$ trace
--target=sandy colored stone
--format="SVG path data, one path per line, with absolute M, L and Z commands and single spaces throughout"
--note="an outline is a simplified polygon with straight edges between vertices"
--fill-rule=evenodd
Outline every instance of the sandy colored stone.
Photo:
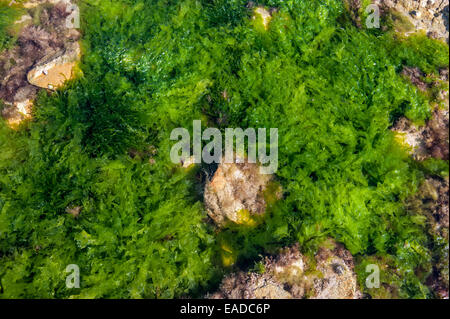
M 415 126 L 411 121 L 404 117 L 401 117 L 396 123 L 392 129 L 395 133 L 395 137 L 397 142 L 403 146 L 404 146 L 408 153 L 416 160 L 420 161 L 426 159 L 428 156 L 424 136 L 424 132 L 425 128 Z
M 207 183 L 205 187 L 204 198 L 205 205 L 209 215 L 217 225 L 224 226 L 229 222 L 252 225 L 253 223 L 252 217 L 264 215 L 266 208 L 266 203 L 264 193 L 273 176 L 261 174 L 259 165 L 247 162 L 241 158 L 244 163 L 224 163 L 223 159 L 211 181 Z
M 195 165 L 196 164 L 195 161 L 195 157 L 193 156 L 191 156 L 185 159 L 183 159 L 181 163 L 183 168 L 189 168 Z
M 56 89 L 62 86 L 66 81 L 71 79 L 74 74 L 73 70 L 77 64 L 77 61 L 80 57 L 80 49 L 79 44 L 76 42 L 63 51 L 43 58 L 32 70 L 28 72 L 27 79 L 30 84 L 43 88 Z
M 317 263 L 316 270 L 320 272 L 322 275 L 314 279 L 314 292 L 311 298 L 314 299 L 355 299 L 363 297 L 358 288 L 356 275 L 353 270 L 353 259 L 350 253 L 340 244 L 332 243 L 335 247 L 332 249 L 322 247 L 319 252 L 315 257 Z
M 70 207 L 66 208 L 66 213 L 70 214 L 71 215 L 75 218 L 78 218 L 81 212 L 82 208 L 81 206 L 76 206 L 74 207 Z
M 269 26 L 269 24 L 272 18 L 270 12 L 263 7 L 256 7 L 254 10 L 254 14 L 253 19 L 257 19 L 255 18 L 258 17 L 262 19 L 262 22 L 265 29 L 267 30 Z
M 2 110 L 1 114 L 2 116 L 5 120 L 8 126 L 13 129 L 16 129 L 25 118 L 15 107 L 7 107 Z
M 8 105 L 2 110 L 1 114 L 10 128 L 17 129 L 23 120 L 31 118 L 31 113 L 33 105 L 33 101 L 29 99 L 25 99 L 27 100 L 12 103 L 14 104 L 9 103 L 5 104 Z

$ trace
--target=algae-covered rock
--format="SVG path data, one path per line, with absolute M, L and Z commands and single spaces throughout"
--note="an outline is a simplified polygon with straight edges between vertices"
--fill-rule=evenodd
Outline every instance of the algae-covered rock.
M 263 25 L 266 30 L 268 29 L 270 21 L 271 21 L 272 17 L 270 12 L 263 7 L 257 7 L 256 9 L 255 7 L 253 19 L 261 19 Z
M 221 164 L 220 164 L 211 181 L 207 183 L 205 187 L 204 198 L 205 205 L 209 215 L 217 225 L 224 226 L 230 222 L 237 224 L 252 225 L 256 224 L 258 219 L 264 215 L 266 210 L 266 202 L 265 193 L 272 179 L 272 175 L 261 174 L 259 165 L 242 160 L 242 163 L 225 163 L 223 159 Z M 281 196 L 279 189 L 277 197 Z
M 446 40 L 448 43 L 448 27 L 449 5 L 449 0 L 435 0 L 431 1 L 427 0 L 376 0 L 372 2 L 383 8 L 387 8 L 393 10 L 407 19 L 412 26 L 411 32 L 423 30 L 431 37 Z
M 432 114 L 432 116 L 427 122 L 425 126 L 414 125 L 411 121 L 404 117 L 400 118 L 395 124 L 392 129 L 395 132 L 397 140 L 402 144 L 407 147 L 409 152 L 415 160 L 421 161 L 430 158 L 434 158 L 448 160 L 449 158 L 449 114 L 448 110 L 436 108 Z
M 320 299 L 355 299 L 363 297 L 358 287 L 352 256 L 342 245 L 331 240 L 327 240 L 320 248 L 312 260 L 301 253 L 297 245 L 283 249 L 277 256 L 265 258 L 263 265 L 264 272 L 254 272 L 246 273 L 242 271 L 227 277 L 223 280 L 218 292 L 207 297 L 217 299 L 221 298 L 230 299 L 244 298 L 249 299 L 299 299 L 303 298 Z
M 361 294 L 358 288 L 357 283 L 356 275 L 354 272 L 354 267 L 353 258 L 349 251 L 344 248 L 343 245 L 332 242 L 330 242 L 331 247 L 321 247 L 315 258 L 317 264 L 316 269 L 322 275 L 315 279 L 314 280 L 314 286 L 312 298 L 317 299 L 352 299 L 361 298 Z
M 416 195 L 408 201 L 407 206 L 410 213 L 423 216 L 425 217 L 428 231 L 430 235 L 434 240 L 433 249 L 433 257 L 432 261 L 433 267 L 432 272 L 427 279 L 427 284 L 438 298 L 448 298 L 449 284 L 449 267 L 448 258 L 449 246 L 448 242 L 449 238 L 449 181 L 448 177 L 444 178 L 438 177 L 428 176 L 421 185 Z
M 2 115 L 11 127 L 16 127 L 23 120 L 30 117 L 32 105 L 39 88 L 56 89 L 73 76 L 73 70 L 80 55 L 80 48 L 77 42 L 80 37 L 79 31 L 66 24 L 72 5 L 70 1 L 28 1 L 23 3 L 24 7 L 24 14 L 15 21 L 17 37 L 16 45 L 5 51 L 0 53 L 0 98 L 7 107 L 2 111 Z

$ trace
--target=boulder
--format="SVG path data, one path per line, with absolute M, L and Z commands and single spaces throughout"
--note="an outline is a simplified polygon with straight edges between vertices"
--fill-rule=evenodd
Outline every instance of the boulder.
M 266 201 L 265 192 L 268 188 L 272 179 L 271 175 L 260 174 L 259 165 L 247 162 L 246 160 L 241 158 L 240 163 L 224 163 L 224 158 L 210 181 L 206 183 L 204 194 L 204 201 L 208 214 L 218 226 L 224 226 L 231 222 L 236 224 L 240 224 L 252 226 L 257 224 L 258 219 L 264 215 L 266 210 Z M 276 192 L 276 198 L 281 198 L 281 191 L 279 188 Z
M 32 70 L 29 71 L 27 75 L 27 79 L 29 83 L 38 87 L 54 90 L 62 86 L 65 82 L 73 77 L 74 73 L 73 71 L 80 57 L 80 47 L 78 43 L 74 42 L 67 46 L 67 48 L 54 54 L 46 56 L 35 65 Z
M 357 282 L 352 255 L 341 245 L 330 239 L 322 245 L 312 261 L 301 253 L 297 245 L 283 249 L 276 257 L 266 257 L 263 263 L 264 271 L 247 273 L 241 271 L 226 277 L 223 281 L 218 292 L 208 295 L 207 298 L 220 299 L 301 299 L 305 298 L 318 299 L 357 299 L 362 297 Z
M 379 5 L 381 9 L 381 11 L 392 10 L 402 15 L 411 23 L 413 28 L 410 32 L 415 32 L 421 30 L 425 31 L 430 37 L 445 40 L 448 44 L 449 34 L 448 24 L 449 14 L 449 0 L 388 0 L 374 0 L 373 3 Z

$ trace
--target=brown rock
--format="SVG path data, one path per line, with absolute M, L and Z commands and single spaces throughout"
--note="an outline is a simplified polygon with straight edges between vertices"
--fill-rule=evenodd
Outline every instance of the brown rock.
M 255 219 L 264 215 L 266 208 L 266 202 L 264 193 L 272 177 L 269 175 L 260 174 L 259 165 L 246 162 L 244 163 L 222 163 L 219 166 L 212 179 L 205 187 L 204 198 L 205 205 L 209 215 L 215 222 L 218 226 L 224 226 L 230 222 L 238 224 L 253 225 L 257 222 Z
M 414 159 L 421 161 L 431 157 L 445 160 L 449 160 L 449 112 L 446 110 L 436 108 L 431 117 L 427 122 L 425 126 L 418 127 L 405 118 L 400 118 L 395 124 L 392 129 L 396 134 L 398 141 L 402 144 L 409 147 L 409 151 Z
M 62 86 L 65 82 L 73 77 L 73 71 L 80 56 L 80 49 L 79 44 L 76 42 L 70 45 L 63 51 L 45 57 L 40 61 L 36 65 L 27 75 L 27 79 L 30 84 L 43 88 L 56 89 Z
M 444 40 L 448 43 L 449 35 L 449 26 L 448 22 L 449 14 L 449 0 L 373 0 L 372 2 L 380 6 L 381 11 L 387 11 L 387 9 L 394 10 L 402 15 L 411 22 L 413 29 L 411 32 L 415 32 L 421 30 L 425 31 L 431 37 Z
M 347 9 L 354 24 L 356 26 L 361 29 L 362 23 L 361 25 L 361 20 L 359 12 L 361 8 L 361 1 L 359 0 L 344 0 L 344 3 L 347 8 Z
M 9 50 L 0 53 L 0 98 L 8 106 L 2 111 L 2 115 L 12 127 L 16 127 L 24 119 L 29 117 L 32 102 L 35 98 L 38 87 L 30 84 L 27 79 L 27 75 L 31 68 L 38 66 L 50 57 L 58 57 L 74 51 L 79 53 L 79 45 L 73 42 L 78 40 L 80 36 L 78 30 L 66 28 L 66 17 L 71 13 L 66 10 L 71 1 L 37 0 L 24 2 L 24 7 L 30 8 L 47 3 L 45 6 L 41 6 L 39 26 L 33 25 L 32 19 L 26 14 L 16 22 L 21 26 L 18 34 L 17 45 Z M 58 87 L 63 81 L 72 75 L 73 62 L 58 64 L 50 73 L 49 80 L 46 84 L 37 73 L 31 81 L 41 87 L 49 83 L 54 88 Z
M 66 213 L 71 214 L 74 218 L 78 218 L 81 212 L 82 208 L 81 206 L 77 206 L 73 207 L 70 207 L 66 208 Z
M 417 67 L 404 67 L 400 74 L 411 81 L 411 83 L 417 87 L 422 91 L 424 92 L 430 87 L 422 80 L 426 77 L 425 76 L 421 70 Z
M 435 109 L 431 118 L 427 123 L 427 126 L 425 130 L 425 143 L 427 148 L 433 157 L 445 160 L 449 160 L 449 111 L 441 109 Z
M 314 263 L 310 263 L 306 257 L 302 255 L 297 246 L 286 248 L 276 257 L 267 257 L 264 262 L 264 273 L 252 273 L 239 272 L 226 277 L 223 281 L 218 292 L 208 296 L 209 298 L 220 299 L 289 299 L 293 298 L 298 299 L 304 298 L 321 299 L 354 299 L 362 297 L 357 284 L 356 276 L 354 272 L 353 257 L 342 245 L 336 243 L 332 240 L 328 240 L 316 255 Z
M 428 176 L 421 186 L 417 194 L 412 198 L 408 200 L 407 205 L 408 211 L 412 214 L 419 214 L 425 216 L 427 223 L 429 232 L 432 238 L 436 238 L 437 245 L 435 245 L 432 259 L 433 267 L 432 273 L 427 279 L 427 284 L 438 298 L 448 298 L 449 284 L 449 248 L 448 244 L 449 232 L 449 181 L 448 177 L 444 178 Z

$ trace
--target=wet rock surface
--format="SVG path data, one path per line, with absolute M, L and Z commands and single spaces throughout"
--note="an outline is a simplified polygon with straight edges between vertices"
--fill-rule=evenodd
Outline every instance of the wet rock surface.
M 438 298 L 448 298 L 449 286 L 449 246 L 448 242 L 449 236 L 449 177 L 444 178 L 432 176 L 428 176 L 421 186 L 417 194 L 408 204 L 408 210 L 413 213 L 423 215 L 426 217 L 429 233 L 435 240 L 433 260 L 433 268 L 432 273 L 427 280 L 427 284 Z
M 397 135 L 398 140 L 403 144 L 408 146 L 411 154 L 414 159 L 421 161 L 430 158 L 436 158 L 445 160 L 449 160 L 449 113 L 448 109 L 440 109 L 436 108 L 433 113 L 431 118 L 427 122 L 425 126 L 418 127 L 405 117 L 400 118 L 395 124 L 392 129 Z
M 52 55 L 44 57 L 44 59 L 40 61 L 28 72 L 27 77 L 28 82 L 33 85 L 42 88 L 54 89 L 63 85 L 68 79 L 72 78 L 72 74 L 77 61 L 80 57 L 80 49 L 79 44 L 76 42 L 67 46 L 67 48 Z
M 79 58 L 79 47 L 76 42 L 80 37 L 78 30 L 68 28 L 66 22 L 67 17 L 71 14 L 69 1 L 52 1 L 51 5 L 45 1 L 30 1 L 23 4 L 28 10 L 27 15 L 34 21 L 38 21 L 38 24 L 28 23 L 31 19 L 22 17 L 18 21 L 23 20 L 27 22 L 19 32 L 16 46 L 0 54 L 0 98 L 7 107 L 2 110 L 2 115 L 10 125 L 18 124 L 24 119 L 30 117 L 31 107 L 29 102 L 34 100 L 40 87 L 44 87 L 44 81 L 39 80 L 50 73 L 50 81 L 55 82 L 54 88 L 63 84 L 63 79 L 69 78 L 74 65 L 73 61 L 77 53 Z M 28 73 L 33 69 L 39 73 L 38 69 L 46 60 L 47 64 L 52 62 L 52 58 L 56 59 L 55 68 L 41 70 L 41 74 L 33 73 L 34 76 L 28 77 Z M 61 64 L 57 62 L 71 60 L 70 64 Z M 22 108 L 24 104 L 29 105 L 27 109 Z M 46 4 L 41 9 L 36 6 Z
M 362 27 L 360 13 L 361 5 L 361 1 L 359 0 L 344 0 L 344 4 L 346 7 L 355 26 L 359 28 L 361 28 Z
M 415 160 L 421 161 L 430 158 L 435 158 L 445 160 L 449 160 L 449 114 L 448 91 L 448 69 L 440 69 L 439 76 L 429 75 L 425 75 L 418 67 L 405 67 L 399 74 L 409 81 L 420 90 L 426 94 L 435 88 L 439 88 L 437 93 L 435 97 L 436 102 L 430 118 L 425 125 L 421 126 L 416 125 L 403 116 L 396 121 L 391 129 L 396 132 L 396 136 L 401 144 L 409 147 L 410 153 Z M 441 83 L 446 83 L 446 88 L 442 89 L 440 87 Z M 430 81 L 425 78 L 432 79 Z
M 449 35 L 449 0 L 376 0 L 372 3 L 379 5 L 382 11 L 387 11 L 388 9 L 392 9 L 399 13 L 412 24 L 413 28 L 410 32 L 416 32 L 414 31 L 424 30 L 427 34 L 430 37 L 443 40 L 448 43 Z
M 204 198 L 205 206 L 209 215 L 218 226 L 224 226 L 231 222 L 238 224 L 253 224 L 253 217 L 260 217 L 265 214 L 266 206 L 265 192 L 272 179 L 270 175 L 261 174 L 258 164 L 249 163 L 245 160 L 241 159 L 242 163 L 224 163 L 223 159 L 211 180 L 205 187 Z
M 358 288 L 352 255 L 340 244 L 328 239 L 311 261 L 300 252 L 298 245 L 283 249 L 278 256 L 266 257 L 264 261 L 264 273 L 252 272 L 248 273 L 240 272 L 230 275 L 224 279 L 218 292 L 207 297 L 217 299 L 236 299 L 240 298 L 249 299 L 300 299 L 304 298 L 319 299 L 355 299 L 363 297 Z
M 449 180 L 440 176 L 427 176 L 416 194 L 406 205 L 408 211 L 412 214 L 423 215 L 426 219 L 426 223 L 429 234 L 433 239 L 432 272 L 425 282 L 437 298 L 448 298 L 449 284 L 448 244 L 449 236 Z M 449 161 L 449 118 L 448 89 L 440 90 L 435 98 L 442 106 L 436 106 L 429 120 L 422 126 L 415 125 L 409 120 L 403 117 L 396 122 L 392 129 L 401 143 L 409 147 L 410 153 L 415 160 L 421 161 L 433 158 Z M 426 81 L 426 75 L 417 68 L 405 67 L 401 74 L 420 90 L 426 94 L 435 88 L 439 88 L 439 81 L 446 82 L 448 87 L 448 69 L 441 69 L 439 73 L 439 79 L 432 79 L 432 81 Z

